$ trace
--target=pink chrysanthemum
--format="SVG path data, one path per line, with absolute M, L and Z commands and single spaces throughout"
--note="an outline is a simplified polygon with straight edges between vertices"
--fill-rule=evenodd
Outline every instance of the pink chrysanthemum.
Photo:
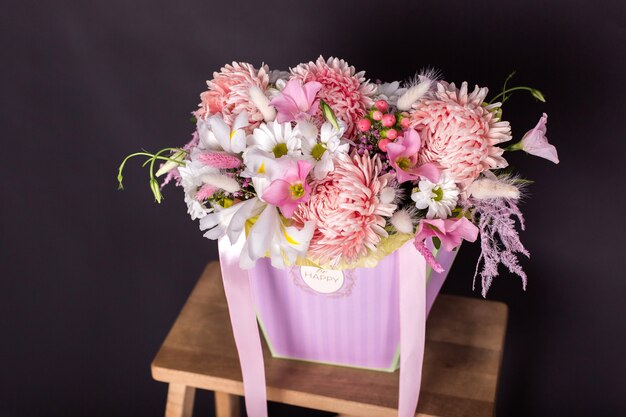
M 361 119 L 373 104 L 372 98 L 376 91 L 376 86 L 364 78 L 365 72 L 355 72 L 355 68 L 343 60 L 331 57 L 326 61 L 320 56 L 316 62 L 301 64 L 292 69 L 292 78 L 299 79 L 304 83 L 312 81 L 317 81 L 323 85 L 317 96 L 330 105 L 336 116 L 344 121 L 347 125 L 346 136 L 350 137 L 354 131 L 356 123 Z M 320 111 L 316 117 L 318 123 L 323 119 Z
M 474 91 L 468 94 L 467 82 L 463 82 L 461 88 L 457 89 L 454 84 L 439 82 L 433 98 L 422 100 L 415 104 L 411 116 L 411 126 L 420 132 L 422 143 L 420 158 L 421 163 L 436 162 L 444 173 L 453 178 L 460 188 L 465 189 L 485 170 L 506 167 L 509 163 L 502 157 L 503 149 L 495 145 L 512 139 L 509 122 L 500 120 L 495 115 L 493 110 L 500 106 L 500 102 L 482 107 L 483 102 L 488 92 L 487 88 L 475 87 Z
M 225 65 L 220 72 L 214 72 L 212 80 L 207 81 L 208 90 L 200 94 L 201 100 L 198 110 L 193 113 L 198 118 L 204 118 L 208 115 L 220 113 L 227 124 L 231 125 L 238 114 L 247 110 L 250 124 L 245 129 L 251 131 L 263 121 L 263 115 L 252 101 L 249 94 L 250 87 L 257 86 L 263 91 L 267 90 L 269 82 L 269 68 L 265 65 L 258 70 L 248 63 L 233 62 L 232 65 Z
M 308 256 L 321 263 L 328 263 L 335 265 L 343 261 L 350 263 L 367 254 L 368 249 L 375 250 L 382 237 L 388 236 L 384 228 L 386 221 L 383 217 L 391 217 L 397 205 L 382 203 L 379 198 L 380 191 L 384 188 L 391 177 L 390 174 L 379 176 L 382 164 L 377 155 L 373 159 L 368 154 L 361 156 L 356 154 L 350 158 L 335 159 L 335 168 L 322 180 L 311 182 L 311 195 L 309 201 L 299 206 L 294 215 L 295 224 L 301 225 L 310 220 L 316 221 L 317 227 L 309 246 Z

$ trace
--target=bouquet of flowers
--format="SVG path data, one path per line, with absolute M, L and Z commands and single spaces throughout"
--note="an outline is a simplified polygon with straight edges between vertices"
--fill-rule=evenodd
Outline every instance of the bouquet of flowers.
M 188 212 L 208 239 L 219 239 L 222 278 L 241 366 L 248 416 L 267 417 L 263 359 L 256 317 L 275 356 L 393 371 L 400 364 L 398 411 L 401 417 L 414 416 L 420 390 L 426 318 L 460 242 L 480 239 L 481 251 L 475 276 L 480 275 L 484 297 L 501 264 L 521 277 L 525 289 L 527 279 L 516 257 L 527 254 L 515 228 L 525 226 L 518 204 L 527 182 L 508 170 L 504 152 L 522 150 L 558 163 L 557 151 L 546 139 L 547 114 L 514 145 L 510 125 L 503 117 L 502 106 L 515 91 L 527 91 L 540 101 L 546 101 L 540 91 L 525 86 L 507 87 L 509 75 L 501 92 L 487 100 L 488 89 L 445 82 L 436 71 L 423 71 L 407 82 L 373 83 L 340 58 L 320 59 L 299 65 L 286 72 L 234 62 L 214 74 L 193 117 L 196 128 L 190 142 L 180 148 L 167 148 L 155 153 L 141 152 L 128 156 L 119 167 L 118 179 L 121 188 L 125 163 L 134 156 L 146 157 L 152 191 L 158 203 L 162 200 L 161 187 L 173 181 L 184 190 Z M 316 280 L 338 283 L 330 290 L 310 284 Z M 368 320 L 375 313 L 386 320 Z M 307 284 L 315 293 L 301 291 Z
M 261 257 L 268 257 L 277 269 L 290 265 L 314 265 L 329 269 L 346 269 L 371 266 L 410 240 L 435 271 L 442 270 L 426 243 L 427 238 L 450 252 L 463 241 L 480 239 L 482 253 L 476 271 L 481 277 L 484 296 L 502 264 L 521 277 L 525 288 L 526 278 L 516 255 L 529 255 L 519 239 L 515 224 L 525 227 L 518 205 L 526 181 L 508 171 L 504 152 L 522 150 L 558 163 L 557 151 L 546 139 L 547 114 L 515 144 L 508 144 L 512 138 L 510 123 L 503 119 L 502 106 L 514 91 L 527 91 L 540 101 L 545 101 L 541 91 L 527 87 L 503 87 L 503 91 L 487 100 L 488 89 L 445 82 L 436 71 L 423 71 L 407 82 L 372 83 L 343 60 L 319 58 L 314 62 L 300 64 L 287 72 L 235 62 L 214 73 L 193 118 L 196 128 L 190 142 L 180 148 L 168 148 L 153 154 L 142 152 L 128 156 L 119 168 L 118 180 L 121 188 L 124 163 L 133 156 L 145 156 L 150 170 L 150 186 L 158 203 L 162 198 L 160 188 L 172 181 L 182 188 L 190 217 L 198 220 L 205 237 L 216 240 L 226 235 L 233 244 L 244 234 L 245 240 L 239 259 L 241 268 L 251 268 Z M 156 179 L 165 176 L 161 184 Z

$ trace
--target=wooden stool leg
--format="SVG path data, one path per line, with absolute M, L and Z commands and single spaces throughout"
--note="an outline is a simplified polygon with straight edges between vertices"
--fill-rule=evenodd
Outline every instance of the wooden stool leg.
M 169 383 L 169 385 L 165 416 L 166 417 L 191 417 L 192 415 L 196 389 L 182 384 Z
M 239 397 L 235 395 L 230 394 L 221 392 L 215 392 L 215 401 L 216 417 L 240 417 Z

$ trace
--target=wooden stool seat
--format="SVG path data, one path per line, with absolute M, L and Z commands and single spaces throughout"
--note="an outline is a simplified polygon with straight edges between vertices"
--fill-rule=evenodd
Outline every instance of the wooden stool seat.
M 421 416 L 493 416 L 496 389 L 506 325 L 507 307 L 504 303 L 445 295 L 441 295 L 435 303 L 427 323 L 422 385 L 417 412 Z M 215 391 L 217 417 L 234 417 L 239 415 L 237 396 L 243 395 L 242 377 L 232 332 L 220 274 L 219 262 L 211 262 L 207 266 L 152 363 L 152 378 L 169 384 L 166 417 L 191 416 L 196 388 Z M 268 400 L 358 417 L 379 416 L 397 416 L 398 372 L 389 373 L 271 358 L 264 342 L 264 352 Z

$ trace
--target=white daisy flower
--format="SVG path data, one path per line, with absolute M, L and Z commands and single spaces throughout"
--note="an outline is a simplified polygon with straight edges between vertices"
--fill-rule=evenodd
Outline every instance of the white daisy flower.
M 206 174 L 211 174 L 215 173 L 215 169 L 207 166 L 198 161 L 192 159 L 184 166 L 179 167 L 178 170 L 181 177 L 181 186 L 183 187 L 185 195 L 184 199 L 188 208 L 188 213 L 191 217 L 192 220 L 204 218 L 203 217 L 212 210 L 203 206 L 205 205 L 195 199 L 198 188 L 204 184 L 202 176 Z
M 333 159 L 349 152 L 349 142 L 342 139 L 347 126 L 343 121 L 338 120 L 339 130 L 335 129 L 328 121 L 321 126 L 319 142 L 316 135 L 306 134 L 302 135 L 302 153 L 306 156 L 314 163 L 313 177 L 318 180 L 325 178 L 328 173 L 334 169 Z M 308 125 L 304 125 L 302 129 L 304 131 L 308 130 Z
M 254 130 L 253 135 L 248 138 L 250 142 L 249 145 L 252 147 L 256 147 L 268 153 L 272 154 L 277 159 L 285 155 L 294 156 L 301 156 L 301 136 L 298 130 L 292 128 L 291 123 L 285 123 L 281 124 L 275 121 L 274 122 L 264 123 Z
M 438 183 L 433 183 L 425 179 L 420 181 L 417 188 L 413 189 L 413 193 L 411 194 L 411 198 L 415 203 L 416 208 L 421 209 L 429 209 L 425 217 L 429 219 L 437 218 L 444 219 L 450 216 L 453 209 L 456 207 L 459 195 L 459 190 L 453 180 L 443 175 Z

